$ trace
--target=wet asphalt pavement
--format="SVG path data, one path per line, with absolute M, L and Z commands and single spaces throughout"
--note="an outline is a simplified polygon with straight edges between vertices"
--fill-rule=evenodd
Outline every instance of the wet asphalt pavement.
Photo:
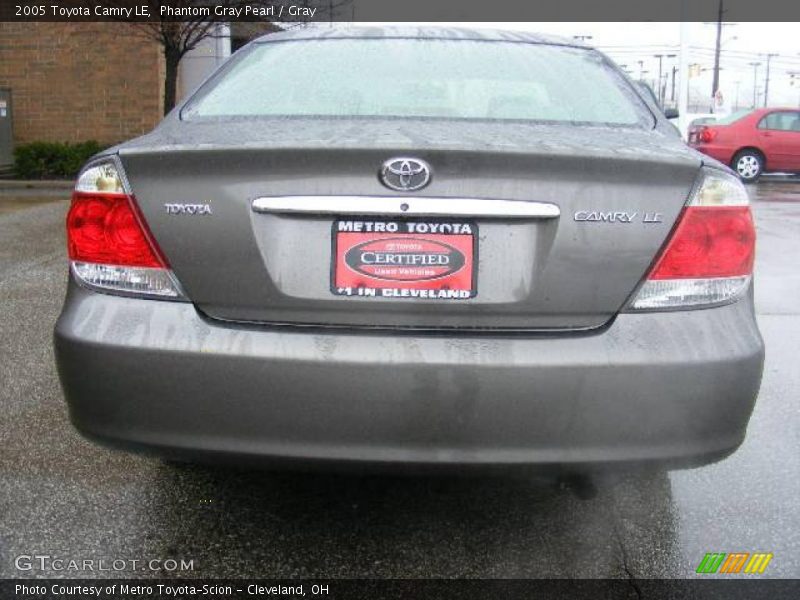
M 171 576 L 246 577 L 690 577 L 706 552 L 761 551 L 775 554 L 765 576 L 800 577 L 800 368 L 800 183 L 771 178 L 752 188 L 759 237 L 756 299 L 767 355 L 761 394 L 743 448 L 723 462 L 698 469 L 668 473 L 615 473 L 565 481 L 520 475 L 500 477 L 408 477 L 276 473 L 215 467 L 177 466 L 100 447 L 84 440 L 70 427 L 53 365 L 50 333 L 60 308 L 66 277 L 63 231 L 66 202 L 28 203 L 20 200 L 0 215 L 0 577 L 91 576 L 92 572 L 18 571 L 13 564 L 18 555 L 42 554 L 68 559 L 193 559 L 194 571 L 176 572 Z M 127 571 L 120 576 L 163 576 L 165 572 Z

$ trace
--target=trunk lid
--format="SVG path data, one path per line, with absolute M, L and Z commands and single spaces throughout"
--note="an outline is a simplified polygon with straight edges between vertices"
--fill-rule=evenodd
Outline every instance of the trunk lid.
M 682 143 L 656 131 L 611 128 L 393 120 L 287 120 L 196 122 L 169 121 L 151 134 L 119 148 L 120 157 L 135 196 L 151 230 L 191 300 L 208 317 L 234 321 L 323 326 L 492 329 L 585 329 L 601 326 L 616 314 L 640 281 L 682 209 L 701 163 Z M 253 211 L 253 200 L 280 196 L 377 197 L 420 203 L 420 196 L 450 201 L 458 213 L 459 198 L 553 204 L 561 211 L 557 218 L 458 217 L 419 218 L 423 222 L 470 222 L 477 227 L 475 269 L 477 294 L 472 298 L 443 300 L 414 297 L 346 297 L 332 293 L 333 225 L 336 218 L 357 218 L 334 210 L 300 214 Z M 395 192 L 381 185 L 376 174 L 386 159 L 409 156 L 423 160 L 432 167 L 431 184 L 417 192 Z M 171 209 L 165 205 L 207 205 L 211 210 Z M 379 213 L 363 220 L 385 220 Z

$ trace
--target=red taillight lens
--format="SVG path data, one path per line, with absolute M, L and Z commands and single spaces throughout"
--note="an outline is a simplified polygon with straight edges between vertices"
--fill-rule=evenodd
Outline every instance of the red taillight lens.
M 704 127 L 699 130 L 698 139 L 703 143 L 708 143 L 712 142 L 717 135 L 717 131 L 708 127 Z
M 679 222 L 667 246 L 656 263 L 648 278 L 650 280 L 731 277 L 750 275 L 753 269 L 755 242 L 755 230 L 750 208 L 746 206 L 722 206 L 714 207 L 690 206 L 685 208 Z
M 755 230 L 747 192 L 742 183 L 732 174 L 714 169 L 702 169 L 699 181 L 679 216 L 675 227 L 647 276 L 628 306 L 632 310 L 672 310 L 719 306 L 736 301 L 751 287 L 755 248 Z
M 125 175 L 116 159 L 110 156 L 90 163 L 79 174 L 67 220 L 67 237 L 71 271 L 75 281 L 88 288 L 106 293 L 141 297 L 186 301 L 186 296 L 149 232 L 147 225 L 125 183 Z
M 135 212 L 132 198 L 124 194 L 114 193 L 88 193 L 75 191 L 73 195 L 72 204 L 67 217 L 67 235 L 70 260 L 99 264 L 161 268 L 166 266 L 154 245 L 150 242 L 146 233 Z

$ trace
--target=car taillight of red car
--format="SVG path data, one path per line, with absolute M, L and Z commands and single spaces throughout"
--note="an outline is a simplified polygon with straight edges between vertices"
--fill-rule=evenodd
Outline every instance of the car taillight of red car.
M 700 143 L 711 143 L 716 137 L 718 133 L 716 129 L 706 126 L 700 126 L 696 131 L 695 140 Z

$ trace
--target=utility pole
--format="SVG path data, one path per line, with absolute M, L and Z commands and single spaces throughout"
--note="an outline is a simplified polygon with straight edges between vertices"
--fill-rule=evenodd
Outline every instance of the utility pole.
M 690 38 L 690 26 L 685 17 L 688 0 L 681 0 L 680 4 L 681 10 L 679 66 L 679 72 L 681 76 L 678 86 L 678 94 L 676 106 L 679 113 L 679 125 L 682 129 L 688 122 L 688 112 L 690 88 L 689 83 L 689 65 L 691 61 Z
M 757 102 L 757 74 L 758 68 L 761 63 L 759 62 L 752 62 L 748 64 L 754 68 L 753 85 L 753 99 L 752 108 L 756 108 Z
M 742 82 L 738 80 L 734 82 L 735 86 L 735 96 L 734 111 L 738 110 L 739 106 L 739 88 L 741 83 Z
M 767 107 L 768 102 L 768 98 L 770 75 L 770 62 L 772 57 L 778 56 L 778 53 L 768 53 L 766 56 L 766 76 L 765 80 L 764 103 L 764 107 Z
M 724 11 L 723 6 L 723 0 L 719 0 L 718 7 L 718 12 L 716 36 L 715 54 L 712 87 L 712 108 L 711 112 L 715 112 L 713 110 L 714 99 L 719 88 L 719 73 L 721 44 L 721 37 L 723 25 L 723 15 Z
M 644 63 L 643 59 L 638 61 L 639 67 L 639 80 L 643 82 L 643 77 L 645 72 L 643 68 Z

